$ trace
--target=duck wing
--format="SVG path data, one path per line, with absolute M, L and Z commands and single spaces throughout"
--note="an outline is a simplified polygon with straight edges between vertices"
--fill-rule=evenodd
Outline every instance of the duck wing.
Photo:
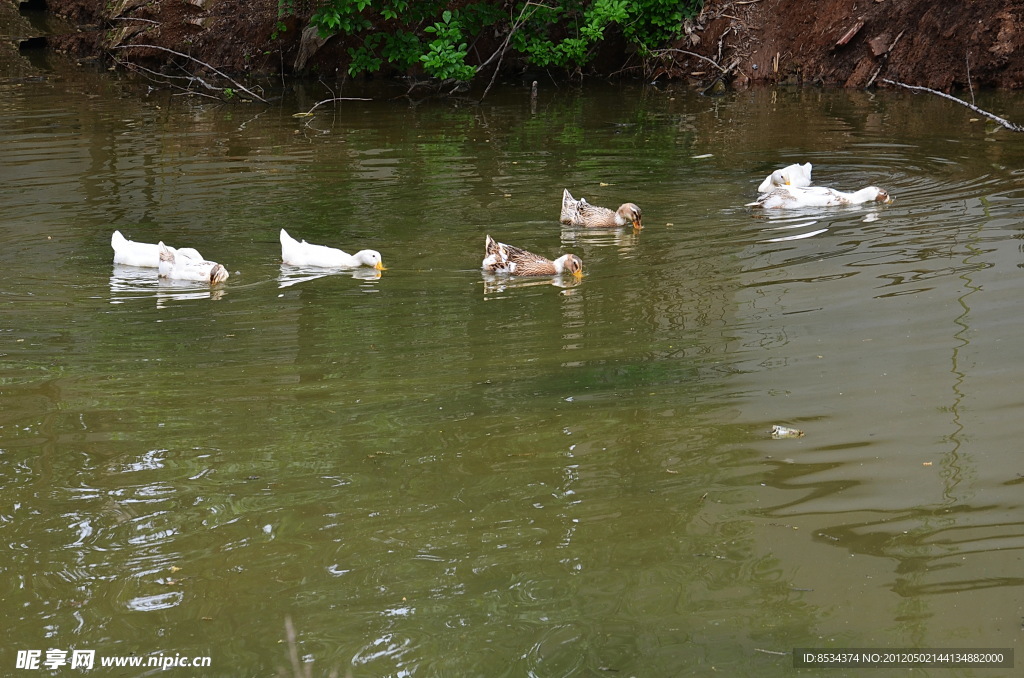
M 555 275 L 557 272 L 553 262 L 549 259 L 520 248 L 507 245 L 503 245 L 507 253 L 507 257 L 510 264 L 510 271 L 516 275 Z
M 579 220 L 580 205 L 586 202 L 574 199 L 567 189 L 563 189 L 563 196 L 561 209 L 560 222 L 564 224 L 576 224 Z

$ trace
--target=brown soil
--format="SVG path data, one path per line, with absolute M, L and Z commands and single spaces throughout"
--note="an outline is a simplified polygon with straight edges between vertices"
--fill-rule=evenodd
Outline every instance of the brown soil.
M 686 37 L 660 58 L 642 62 L 620 50 L 618 57 L 605 52 L 597 63 L 604 73 L 634 74 L 650 79 L 688 79 L 701 86 L 720 80 L 739 88 L 754 83 L 808 83 L 859 88 L 881 84 L 885 78 L 946 91 L 956 88 L 989 87 L 1017 89 L 1024 86 L 1024 33 L 1024 0 L 961 0 L 955 3 L 924 0 L 709 0 L 700 16 L 686 25 Z M 51 37 L 51 45 L 78 58 L 103 57 L 165 71 L 173 63 L 192 70 L 198 67 L 167 52 L 128 45 L 154 45 L 181 52 L 228 73 L 269 75 L 304 73 L 329 76 L 346 73 L 348 45 L 336 37 L 324 43 L 304 29 L 316 0 L 294 0 L 295 15 L 281 19 L 286 30 L 280 31 L 277 0 L 47 0 L 48 9 L 80 26 L 77 32 Z M 493 53 L 495 45 L 476 45 L 475 53 L 481 61 Z M 507 57 L 503 67 L 511 72 L 523 67 Z

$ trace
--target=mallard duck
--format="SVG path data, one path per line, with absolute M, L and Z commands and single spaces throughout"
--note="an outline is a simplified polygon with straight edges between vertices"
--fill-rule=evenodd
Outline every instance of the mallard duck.
M 624 203 L 614 212 L 607 208 L 592 205 L 583 198 L 576 201 L 567 189 L 564 189 L 563 194 L 560 222 L 566 224 L 574 226 L 615 228 L 631 224 L 636 231 L 642 229 L 642 215 L 641 210 L 635 203 Z
M 758 187 L 758 192 L 762 194 L 767 193 L 778 187 L 785 186 L 806 187 L 811 185 L 811 178 L 812 164 L 809 162 L 802 165 L 798 164 L 793 164 L 784 168 L 773 171 Z
M 362 250 L 353 255 L 348 254 L 339 249 L 297 241 L 293 238 L 282 228 L 280 232 L 280 238 L 283 263 L 296 266 L 307 266 L 327 268 L 355 268 L 361 266 L 369 266 L 379 270 L 385 270 L 380 253 L 374 250 Z
M 582 277 L 582 262 L 576 255 L 570 254 L 563 255 L 553 261 L 516 247 L 497 242 L 487 234 L 485 245 L 485 257 L 482 263 L 483 270 L 490 273 L 504 273 L 516 276 L 553 276 L 568 272 L 577 277 Z
M 160 250 L 159 245 L 132 241 L 125 238 L 119 230 L 115 230 L 111 238 L 111 245 L 114 251 L 114 263 L 131 266 L 158 268 L 160 263 Z M 200 261 L 204 258 L 199 252 L 192 248 L 182 248 L 178 249 L 167 247 L 173 252 L 180 256 Z
M 807 187 L 781 186 L 759 197 L 757 201 L 746 204 L 752 207 L 761 207 L 765 209 L 841 206 L 856 205 L 869 202 L 891 203 L 892 199 L 886 191 L 873 185 L 851 193 L 842 192 L 830 188 L 817 186 Z
M 215 262 L 180 256 L 180 252 L 176 252 L 161 242 L 157 244 L 159 249 L 159 277 L 170 279 L 203 282 L 214 284 L 220 283 L 228 279 L 229 275 L 225 267 Z

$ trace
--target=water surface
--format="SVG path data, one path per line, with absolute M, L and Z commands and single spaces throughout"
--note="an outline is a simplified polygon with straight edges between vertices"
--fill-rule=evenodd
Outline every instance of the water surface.
M 326 95 L 315 88 L 287 92 L 270 107 L 216 106 L 71 67 L 0 82 L 0 212 L 0 525 L 6 550 L 0 596 L 10 619 L 0 662 L 12 670 L 17 649 L 95 649 L 99 655 L 176 654 L 213 658 L 203 675 L 273 675 L 288 664 L 285 618 L 295 623 L 299 656 L 320 674 L 383 676 L 791 675 L 793 647 L 1012 647 L 1020 633 L 1024 515 L 1021 508 L 1021 255 L 1022 141 L 937 98 L 887 92 L 760 90 L 707 99 L 679 87 L 543 87 L 533 109 L 527 85 L 495 88 L 485 101 L 410 101 L 386 86 L 367 101 L 320 107 L 313 118 L 292 117 Z M 896 197 L 894 205 L 765 215 L 744 206 L 772 168 L 812 161 L 815 182 L 849 190 L 876 183 Z M 160 282 L 153 271 L 112 265 L 112 230 L 136 240 L 194 247 L 232 272 L 218 289 Z M 582 282 L 486 280 L 478 270 L 486 234 L 549 256 L 572 250 L 586 262 Z M 280 266 L 279 230 L 313 242 L 382 251 L 387 272 L 323 274 Z M 562 227 L 556 221 L 563 187 L 599 205 L 633 201 L 643 207 L 646 229 L 589 232 Z M 1000 113 L 1019 109 L 1019 96 L 990 94 L 977 103 Z M 802 429 L 804 437 L 773 440 L 773 423 Z

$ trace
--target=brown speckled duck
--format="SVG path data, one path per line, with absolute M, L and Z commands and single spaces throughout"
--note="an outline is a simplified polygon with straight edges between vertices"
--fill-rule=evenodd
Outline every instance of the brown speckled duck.
M 642 229 L 642 214 L 640 209 L 635 203 L 624 203 L 615 211 L 602 207 L 592 205 L 583 198 L 576 201 L 567 189 L 564 189 L 560 219 L 561 223 L 574 226 L 615 228 L 631 224 L 636 231 Z
M 485 257 L 482 263 L 483 270 L 490 273 L 502 273 L 517 276 L 552 276 L 570 272 L 575 277 L 582 277 L 582 261 L 574 254 L 565 254 L 553 261 L 519 248 L 497 242 L 487 234 L 485 248 Z

